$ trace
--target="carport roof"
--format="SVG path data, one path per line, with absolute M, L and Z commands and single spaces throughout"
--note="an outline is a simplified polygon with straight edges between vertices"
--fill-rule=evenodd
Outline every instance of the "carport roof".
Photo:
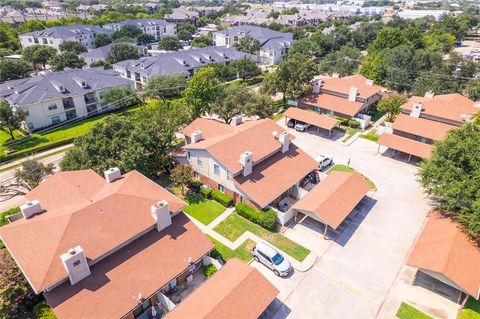
M 293 208 L 302 212 L 312 213 L 319 217 L 323 222 L 335 229 L 340 225 L 367 193 L 370 187 L 366 179 L 357 173 L 347 172 L 340 172 L 334 171 L 316 186 L 304 197 L 294 204 Z
M 412 155 L 422 158 L 426 158 L 430 157 L 433 145 L 431 145 L 407 138 L 401 136 L 388 133 L 383 133 L 380 137 L 377 142 L 379 145 L 383 145 L 396 150 Z
M 285 116 L 293 119 L 301 121 L 326 130 L 331 131 L 340 121 L 332 117 L 322 115 L 312 111 L 309 111 L 294 107 L 289 107 L 284 113 Z
M 442 140 L 450 129 L 456 128 L 456 126 L 451 125 L 436 121 L 424 118 L 416 118 L 403 113 L 398 115 L 398 116 L 393 124 L 393 129 L 412 134 L 418 136 L 424 137 L 435 141 Z
M 477 299 L 479 298 L 480 278 L 480 249 L 462 230 L 458 224 L 449 218 L 445 217 L 438 211 L 432 211 L 407 261 L 408 265 L 435 272 L 442 274 L 457 285 L 467 293 Z

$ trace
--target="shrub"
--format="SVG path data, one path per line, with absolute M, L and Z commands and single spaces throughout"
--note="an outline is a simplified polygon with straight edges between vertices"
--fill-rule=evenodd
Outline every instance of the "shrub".
M 33 307 L 33 311 L 37 319 L 54 319 L 58 318 L 54 315 L 52 308 L 48 305 L 46 301 L 42 301 Z
M 193 190 L 198 191 L 203 184 L 202 182 L 197 179 L 193 179 L 190 181 L 189 188 Z
M 352 128 L 357 128 L 361 125 L 360 124 L 358 121 L 354 120 L 348 120 L 348 126 L 350 126 Z
M 225 194 L 218 190 L 215 190 L 211 192 L 211 198 L 216 201 L 220 203 L 222 205 L 226 207 L 233 205 L 233 198 Z
M 347 118 L 342 117 L 338 116 L 335 116 L 336 119 L 340 121 L 342 125 L 348 125 L 349 119 Z
M 211 197 L 212 190 L 210 189 L 205 188 L 201 188 L 200 191 L 200 192 L 203 196 L 206 199 L 210 199 Z
M 239 215 L 267 229 L 271 230 L 275 230 L 276 220 L 276 215 L 274 211 L 270 209 L 265 211 L 260 211 L 247 205 L 243 203 L 239 203 L 234 207 Z
M 204 271 L 204 275 L 208 278 L 210 278 L 217 270 L 216 266 L 214 264 L 210 264 L 206 266 L 204 266 L 203 271 Z
M 20 207 L 17 206 L 17 207 L 12 208 L 2 212 L 1 214 L 0 212 L 0 227 L 1 227 L 9 223 L 6 217 L 14 214 L 20 212 Z M 6 248 L 5 247 L 2 241 L 0 241 L 0 249 Z

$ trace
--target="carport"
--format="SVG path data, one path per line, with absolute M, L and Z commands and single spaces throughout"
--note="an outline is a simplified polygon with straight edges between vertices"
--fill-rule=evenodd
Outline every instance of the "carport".
M 328 227 L 332 227 L 335 231 L 360 202 L 370 189 L 370 186 L 365 178 L 356 173 L 348 172 L 339 172 L 335 171 L 329 175 L 306 195 L 292 206 L 296 210 L 295 221 L 299 212 L 320 222 L 325 225 L 324 238 L 326 237 Z
M 333 129 L 335 127 L 340 123 L 340 121 L 332 117 L 327 116 L 317 113 L 313 111 L 309 111 L 294 107 L 289 107 L 283 114 L 285 117 L 285 125 L 287 125 L 288 119 L 293 119 L 297 121 L 301 121 L 311 125 L 317 127 L 317 135 L 320 129 L 324 129 L 328 131 L 330 136 Z
M 423 159 L 430 157 L 431 152 L 433 146 L 429 144 L 424 143 L 411 139 L 401 136 L 389 133 L 383 133 L 379 138 L 377 142 L 378 146 L 378 151 L 380 150 L 380 146 L 385 146 L 393 150 L 393 156 L 395 155 L 395 151 L 399 151 L 404 153 L 409 154 L 408 161 L 410 161 L 412 155 Z

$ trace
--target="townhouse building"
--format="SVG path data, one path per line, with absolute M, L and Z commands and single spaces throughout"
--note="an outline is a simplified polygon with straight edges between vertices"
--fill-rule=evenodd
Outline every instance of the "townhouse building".
M 213 40 L 216 46 L 221 46 L 232 47 L 242 38 L 249 36 L 256 40 L 258 40 L 260 44 L 260 48 L 257 54 L 257 61 L 262 64 L 273 65 L 278 64 L 288 56 L 288 52 L 292 45 L 293 41 L 293 33 L 284 33 L 261 27 L 248 25 L 232 27 L 213 33 Z
M 137 27 L 142 30 L 142 33 L 152 35 L 157 41 L 167 36 L 175 36 L 177 32 L 176 25 L 175 23 L 171 23 L 161 19 L 133 19 L 135 20 L 130 20 L 109 24 L 104 25 L 103 28 L 107 30 L 114 31 L 118 31 L 123 27 L 128 25 L 132 25 Z
M 56 72 L 48 71 L 41 75 L 23 79 L 4 82 L 0 87 L 3 97 L 8 101 L 12 108 L 26 110 L 25 128 L 30 132 L 61 123 L 65 121 L 83 117 L 112 109 L 116 106 L 104 103 L 103 96 L 109 90 L 116 87 L 133 87 L 133 81 L 121 77 L 118 73 L 100 68 L 90 69 L 72 69 Z
M 48 45 L 58 50 L 61 43 L 68 41 L 74 41 L 82 43 L 88 48 L 95 48 L 94 41 L 96 35 L 100 33 L 111 34 L 112 31 L 97 26 L 77 25 L 71 25 L 67 26 L 61 26 L 48 28 L 44 30 L 29 32 L 19 36 L 21 44 L 23 48 L 34 45 Z

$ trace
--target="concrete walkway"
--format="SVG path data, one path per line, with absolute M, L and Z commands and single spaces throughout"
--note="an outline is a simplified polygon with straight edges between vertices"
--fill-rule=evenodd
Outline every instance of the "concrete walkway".
M 204 233 L 212 237 L 226 246 L 230 249 L 235 250 L 240 246 L 248 239 L 250 239 L 257 243 L 265 240 L 254 234 L 249 231 L 244 232 L 241 236 L 234 241 L 233 242 L 221 235 L 214 231 L 213 228 L 219 224 L 230 215 L 235 212 L 234 207 L 229 207 L 220 215 L 208 225 L 205 225 L 194 218 L 186 214 L 199 229 Z M 312 268 L 315 264 L 318 258 L 317 254 L 311 251 L 309 255 L 301 262 L 298 261 L 277 247 L 268 242 L 268 244 L 286 256 L 290 256 L 289 260 L 291 263 L 294 269 L 300 272 L 305 272 Z
M 15 168 L 25 161 L 31 159 L 42 159 L 51 155 L 58 154 L 59 152 L 64 151 L 73 146 L 73 144 L 69 144 L 55 148 L 42 152 L 36 153 L 33 155 L 23 157 L 17 160 L 10 161 L 0 166 L 0 171 L 3 171 Z

